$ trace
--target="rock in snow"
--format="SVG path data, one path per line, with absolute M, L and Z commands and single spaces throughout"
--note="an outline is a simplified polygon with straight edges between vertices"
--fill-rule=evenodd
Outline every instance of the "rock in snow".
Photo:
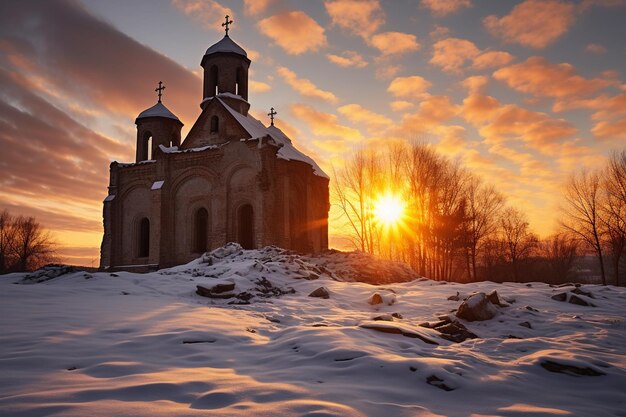
M 472 295 L 460 305 L 456 315 L 459 318 L 469 321 L 479 321 L 490 320 L 497 314 L 497 310 L 485 293 L 480 292 Z
M 319 287 L 310 293 L 309 296 L 310 297 L 320 298 L 327 299 L 331 296 L 330 295 L 328 291 L 325 287 Z
M 572 304 L 583 306 L 587 306 L 596 307 L 591 301 L 585 300 L 584 296 L 585 297 L 594 298 L 592 293 L 581 290 L 577 287 L 569 292 L 559 293 L 552 296 L 551 299 L 558 301 L 564 302 L 566 301 Z

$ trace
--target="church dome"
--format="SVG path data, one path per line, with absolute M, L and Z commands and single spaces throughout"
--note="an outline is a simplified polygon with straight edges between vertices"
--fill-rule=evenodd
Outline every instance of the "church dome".
M 178 121 L 180 121 L 176 115 L 175 115 L 160 102 L 157 103 L 157 104 L 147 109 L 142 112 L 137 116 L 137 120 L 144 118 L 153 117 L 162 117 L 172 119 Z
M 235 53 L 247 57 L 246 51 L 233 41 L 229 36 L 226 36 L 218 42 L 209 47 L 206 51 L 205 56 L 220 52 Z

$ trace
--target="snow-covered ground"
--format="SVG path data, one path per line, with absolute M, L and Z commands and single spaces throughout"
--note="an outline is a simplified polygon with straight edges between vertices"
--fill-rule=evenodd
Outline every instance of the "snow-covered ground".
M 333 253 L 317 257 L 298 256 L 275 248 L 246 252 L 231 244 L 187 265 L 148 274 L 71 272 L 43 282 L 44 277 L 24 279 L 24 274 L 0 276 L 0 416 L 32 416 L 382 416 L 626 416 L 626 288 L 594 286 L 553 288 L 545 284 L 446 284 L 423 279 L 377 286 L 339 280 L 360 278 L 355 271 L 378 271 L 382 283 L 392 276 L 404 278 L 401 266 L 376 261 L 362 254 Z M 483 321 L 457 321 L 453 311 L 472 293 L 497 291 L 505 307 L 489 305 L 496 317 Z M 452 328 L 476 337 L 455 344 L 444 330 Z M 572 289 L 593 306 L 571 305 Z M 328 289 L 328 298 L 307 296 L 320 287 Z M 196 294 L 196 285 L 204 286 L 206 294 L 222 298 L 209 298 Z M 467 303 L 473 307 L 483 300 L 475 296 Z M 550 298 L 566 292 L 566 302 Z

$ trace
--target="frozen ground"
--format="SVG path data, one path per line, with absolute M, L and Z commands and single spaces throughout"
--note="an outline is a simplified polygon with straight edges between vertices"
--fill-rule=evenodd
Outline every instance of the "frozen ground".
M 0 276 L 0 415 L 8 417 L 31 416 L 380 416 L 626 416 L 626 288 L 585 285 L 579 298 L 596 306 L 582 306 L 552 299 L 552 295 L 566 293 L 571 300 L 573 287 L 553 288 L 545 284 L 445 284 L 424 280 L 378 286 L 338 280 L 358 278 L 357 270 L 376 271 L 383 282 L 390 276 L 406 277 L 401 266 L 377 262 L 363 255 L 332 254 L 315 258 L 295 256 L 275 248 L 242 252 L 235 246 L 228 246 L 187 265 L 149 274 L 73 272 L 42 282 L 19 275 Z M 477 337 L 456 344 L 432 327 L 446 315 L 454 319 L 453 312 L 469 294 L 495 290 L 510 306 L 494 308 L 497 316 L 487 321 L 459 322 Z M 203 285 L 209 293 L 229 298 L 207 298 L 196 294 L 196 285 Z M 314 298 L 307 295 L 319 287 L 328 288 L 329 298 Z M 383 301 L 374 306 L 368 300 Z

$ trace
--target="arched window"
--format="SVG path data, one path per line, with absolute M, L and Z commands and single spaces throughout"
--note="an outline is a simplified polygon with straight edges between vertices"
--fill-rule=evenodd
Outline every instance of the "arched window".
M 218 68 L 215 64 L 210 68 L 209 79 L 209 94 L 211 94 L 215 95 L 219 93 L 218 88 Z
M 153 139 L 151 135 L 147 140 L 147 160 L 152 160 L 152 145 Z
M 219 128 L 219 118 L 216 116 L 212 116 L 211 119 L 210 127 L 210 131 L 211 133 L 215 133 L 218 132 Z
M 208 211 L 204 208 L 200 208 L 195 212 L 194 219 L 194 238 L 193 253 L 202 253 L 206 252 L 207 248 L 208 238 L 207 240 L 208 224 Z
M 152 145 L 153 139 L 152 134 L 150 131 L 146 131 L 143 135 L 143 139 L 141 142 L 141 160 L 148 160 L 152 159 Z
M 254 244 L 254 227 L 253 208 L 251 204 L 247 204 L 240 207 L 238 215 L 238 241 L 244 249 L 253 249 L 255 245 Z
M 142 218 L 139 223 L 138 234 L 138 257 L 149 257 L 150 235 L 150 223 L 148 218 Z
M 237 70 L 236 75 L 236 86 L 235 93 L 245 98 L 244 87 L 244 73 L 243 68 L 239 67 Z

